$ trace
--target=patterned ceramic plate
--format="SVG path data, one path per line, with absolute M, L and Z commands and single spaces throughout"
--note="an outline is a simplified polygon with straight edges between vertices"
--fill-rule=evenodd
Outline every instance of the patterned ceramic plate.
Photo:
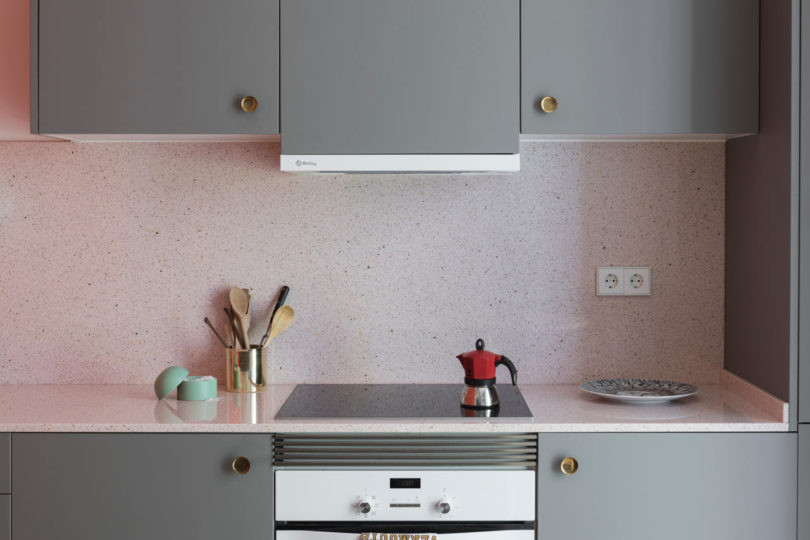
M 689 384 L 678 382 L 644 379 L 608 379 L 589 381 L 581 384 L 580 388 L 586 392 L 609 399 L 632 403 L 660 403 L 692 396 L 698 392 L 698 388 Z

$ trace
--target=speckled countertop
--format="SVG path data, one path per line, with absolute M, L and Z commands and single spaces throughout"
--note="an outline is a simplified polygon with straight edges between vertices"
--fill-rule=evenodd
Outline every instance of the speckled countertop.
M 220 388 L 218 400 L 206 402 L 183 402 L 170 397 L 161 401 L 156 400 L 151 385 L 0 385 L 0 432 L 379 432 L 649 432 L 788 431 L 787 416 L 775 412 L 749 393 L 732 391 L 728 385 L 704 385 L 696 396 L 668 404 L 643 406 L 614 403 L 582 393 L 576 385 L 521 385 L 520 389 L 533 415 L 532 421 L 467 418 L 435 420 L 374 420 L 275 420 L 274 416 L 296 385 L 272 385 L 259 394 L 231 394 Z

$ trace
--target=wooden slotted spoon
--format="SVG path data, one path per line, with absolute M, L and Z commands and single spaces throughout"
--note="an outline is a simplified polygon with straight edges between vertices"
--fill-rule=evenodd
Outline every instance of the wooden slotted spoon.
M 249 305 L 249 298 L 243 289 L 236 287 L 232 287 L 229 292 L 229 300 L 232 312 L 236 321 L 241 340 L 246 349 L 250 347 L 248 332 L 250 324 Z

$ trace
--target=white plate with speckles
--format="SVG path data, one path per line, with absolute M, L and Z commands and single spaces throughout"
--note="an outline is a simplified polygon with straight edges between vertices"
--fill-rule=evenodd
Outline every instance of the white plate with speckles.
M 698 393 L 698 388 L 690 384 L 671 381 L 644 379 L 604 379 L 583 382 L 579 387 L 584 391 L 597 396 L 626 403 L 645 404 L 663 403 L 692 396 Z

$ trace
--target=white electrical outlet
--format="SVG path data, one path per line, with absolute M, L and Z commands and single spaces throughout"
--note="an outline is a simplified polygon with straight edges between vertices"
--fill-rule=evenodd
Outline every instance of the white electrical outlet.
M 638 295 L 649 296 L 651 293 L 650 267 L 626 267 L 624 270 L 624 295 Z
M 650 267 L 597 267 L 597 283 L 596 292 L 597 296 L 649 296 L 651 293 L 651 276 Z
M 614 295 L 624 295 L 624 269 L 620 267 L 597 267 L 597 296 Z

